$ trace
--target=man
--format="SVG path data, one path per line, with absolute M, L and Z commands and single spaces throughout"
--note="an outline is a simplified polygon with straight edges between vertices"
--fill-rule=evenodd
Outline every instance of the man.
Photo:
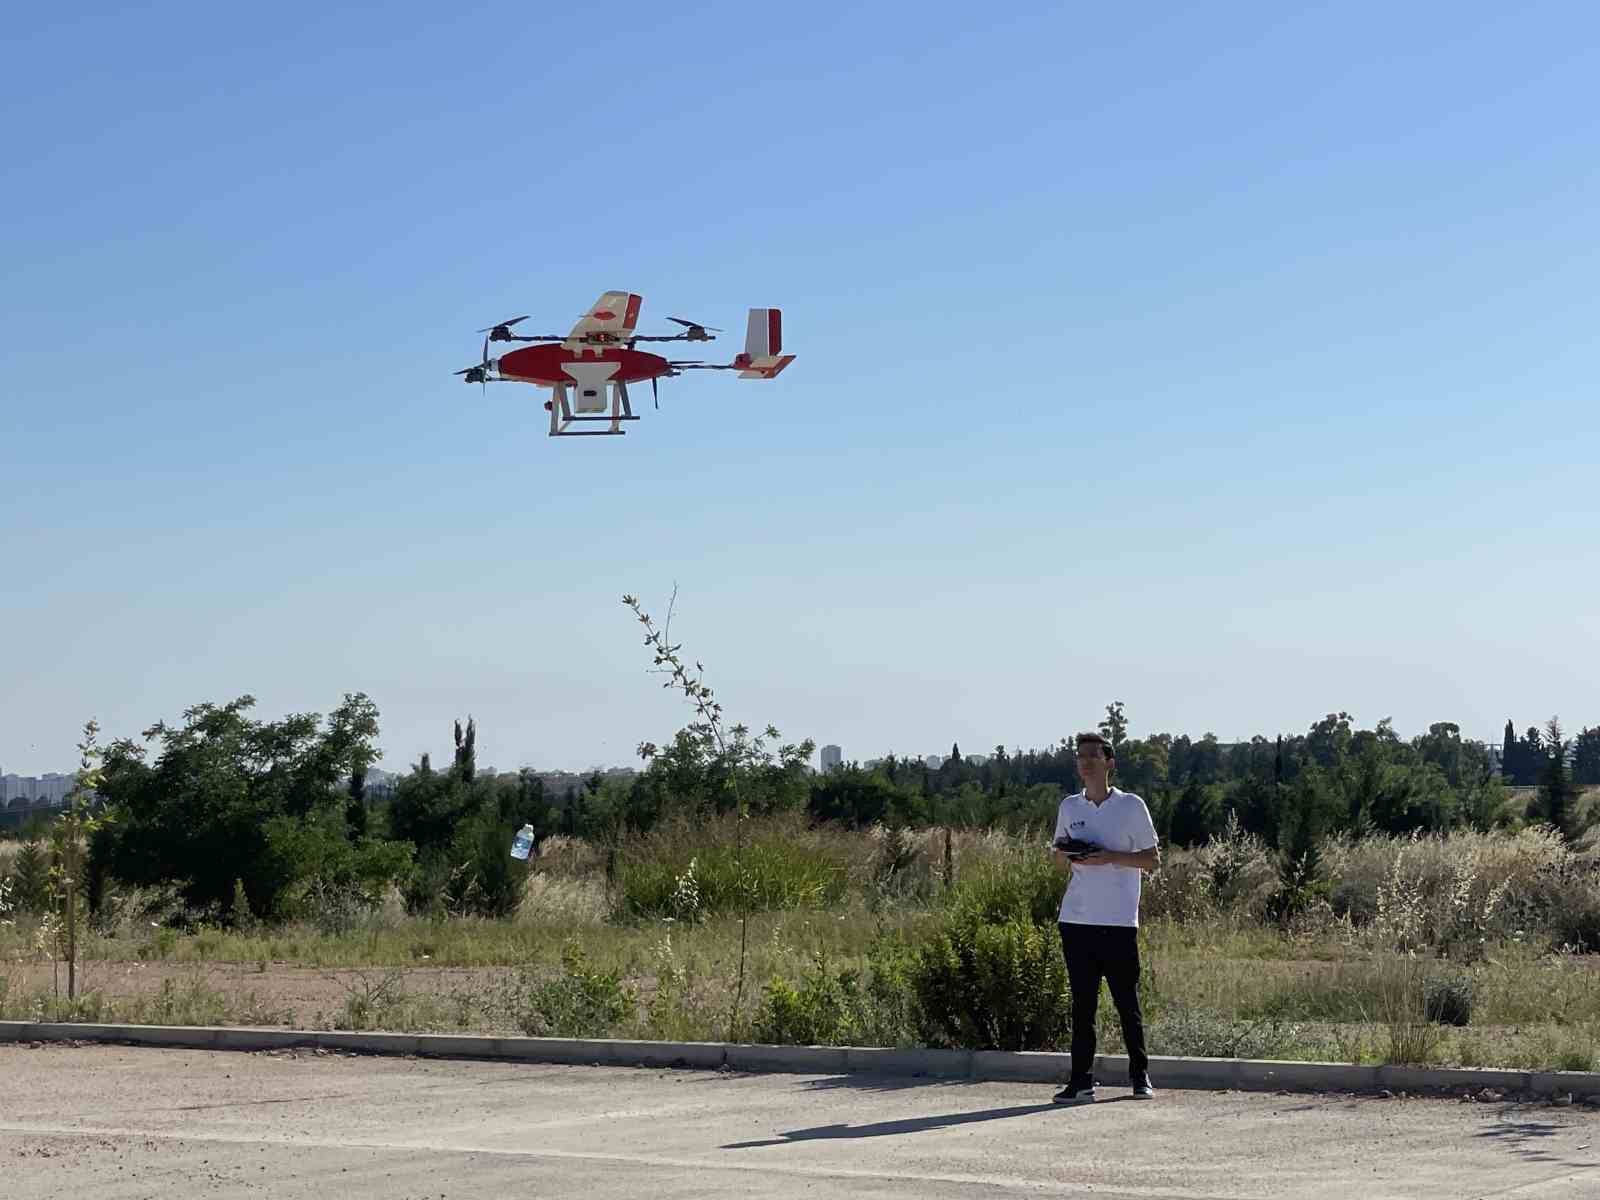
M 1109 786 L 1115 763 L 1113 746 L 1098 733 L 1083 733 L 1076 740 L 1077 762 L 1084 789 L 1061 800 L 1056 827 L 1055 861 L 1072 869 L 1060 909 L 1059 928 L 1072 997 L 1071 1080 L 1053 1099 L 1058 1103 L 1081 1103 L 1095 1099 L 1093 1071 L 1096 1049 L 1095 1022 L 1102 976 L 1107 982 L 1120 1019 L 1128 1056 L 1134 1098 L 1153 1099 L 1139 1001 L 1138 913 L 1143 873 L 1160 865 L 1158 841 L 1147 807 L 1139 796 Z M 1067 838 L 1090 846 L 1061 849 Z

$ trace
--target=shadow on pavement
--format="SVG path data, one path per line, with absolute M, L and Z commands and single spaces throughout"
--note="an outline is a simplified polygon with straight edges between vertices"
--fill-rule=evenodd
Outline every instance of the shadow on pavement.
M 1541 1144 L 1541 1140 L 1551 1138 L 1560 1133 L 1568 1131 L 1570 1127 L 1537 1121 L 1519 1121 L 1504 1120 L 1475 1135 L 1478 1139 L 1490 1139 L 1503 1143 L 1510 1152 L 1527 1161 L 1580 1169 L 1593 1169 L 1600 1164 L 1595 1162 L 1580 1162 L 1561 1157 Z
M 963 1078 L 946 1078 L 927 1076 L 890 1076 L 863 1074 L 845 1074 L 804 1081 L 801 1086 L 807 1091 L 848 1090 L 876 1093 L 901 1091 L 918 1088 L 963 1088 L 975 1086 L 979 1081 Z M 1042 1088 L 1052 1085 L 1038 1085 Z
M 726 1150 L 785 1145 L 810 1140 L 860 1138 L 891 1136 L 1052 1111 L 1069 1111 L 1128 1100 L 1132 1097 L 1112 1097 L 1094 1104 L 1074 1105 L 1058 1105 L 1046 1102 L 932 1116 L 906 1118 L 860 1125 L 836 1124 L 786 1131 L 775 1138 L 729 1144 L 719 1147 Z

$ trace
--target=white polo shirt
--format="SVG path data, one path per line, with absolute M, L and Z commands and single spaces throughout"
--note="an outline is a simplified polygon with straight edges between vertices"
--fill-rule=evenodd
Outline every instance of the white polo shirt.
M 1140 796 L 1113 788 L 1099 806 L 1089 801 L 1082 791 L 1065 796 L 1059 804 L 1055 838 L 1076 837 L 1107 849 L 1135 853 L 1155 846 L 1158 840 L 1148 809 Z M 1140 869 L 1108 864 L 1091 866 L 1074 864 L 1061 905 L 1059 920 L 1063 923 L 1137 927 L 1143 873 Z

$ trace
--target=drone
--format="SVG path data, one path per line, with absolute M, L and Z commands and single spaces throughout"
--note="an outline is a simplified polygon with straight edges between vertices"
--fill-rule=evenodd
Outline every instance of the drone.
M 485 335 L 479 363 L 454 373 L 468 383 L 519 382 L 551 389 L 552 397 L 543 405 L 550 414 L 549 436 L 622 435 L 622 424 L 640 419 L 633 411 L 627 385 L 649 381 L 655 405 L 659 410 L 659 381 L 693 370 L 734 371 L 743 379 L 773 379 L 796 358 L 782 353 L 781 312 L 775 308 L 750 308 L 744 350 L 728 363 L 676 360 L 635 347 L 640 343 L 713 341 L 722 330 L 682 318 L 666 318 L 683 329 L 673 334 L 643 335 L 635 333 L 643 298 L 633 292 L 607 291 L 579 319 L 567 335 L 529 335 L 513 332 L 514 327 L 531 318 L 525 314 L 476 331 Z M 491 360 L 490 343 L 530 343 Z M 592 424 L 604 428 L 572 428 Z

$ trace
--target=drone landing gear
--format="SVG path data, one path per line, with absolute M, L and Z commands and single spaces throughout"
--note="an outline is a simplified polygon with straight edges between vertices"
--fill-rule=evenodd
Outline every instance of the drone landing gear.
M 558 384 L 553 387 L 552 399 L 545 404 L 551 415 L 549 436 L 620 436 L 626 434 L 620 422 L 640 420 L 633 412 L 625 383 L 620 381 L 580 380 L 577 385 L 576 415 L 569 400 L 569 391 L 572 385 Z M 610 427 L 603 429 L 571 429 L 571 425 L 581 423 L 605 423 Z M 609 413 L 605 413 L 606 403 L 603 398 L 608 391 L 610 396 Z M 588 386 L 592 381 L 597 387 Z

